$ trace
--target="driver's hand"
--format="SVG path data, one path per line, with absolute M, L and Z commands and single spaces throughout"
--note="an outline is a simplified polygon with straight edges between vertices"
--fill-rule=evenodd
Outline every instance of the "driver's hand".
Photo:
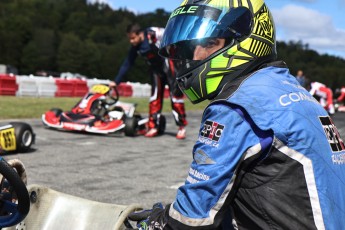
M 149 219 L 153 211 L 157 209 L 163 210 L 164 208 L 163 204 L 161 203 L 157 203 L 155 204 L 154 204 L 152 209 L 144 210 L 139 211 L 131 213 L 128 215 L 128 219 L 132 221 L 137 221 L 137 228 L 140 230 L 148 230 L 149 228 Z
M 115 82 L 111 81 L 109 84 L 110 89 L 111 88 L 115 88 L 117 84 Z

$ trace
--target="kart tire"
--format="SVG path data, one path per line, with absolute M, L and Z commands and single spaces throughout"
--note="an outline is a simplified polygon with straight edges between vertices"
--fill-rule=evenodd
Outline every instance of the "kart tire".
M 126 136 L 135 136 L 136 134 L 137 129 L 138 125 L 138 119 L 135 117 L 128 117 L 125 119 L 125 123 L 124 132 Z
M 164 134 L 166 126 L 166 120 L 165 116 L 161 114 L 159 118 L 158 127 L 158 134 Z
M 17 145 L 16 151 L 21 152 L 26 152 L 30 150 L 31 146 L 34 142 L 35 138 L 35 134 L 34 134 L 32 129 L 30 125 L 26 123 L 22 122 L 11 122 L 10 124 L 14 127 L 15 131 L 16 143 L 16 147 Z
M 62 109 L 58 108 L 53 108 L 49 110 L 54 113 L 56 117 L 60 116 L 63 111 Z
M 16 195 L 18 203 L 17 202 L 17 207 L 15 212 L 9 215 L 5 216 L 1 216 L 1 222 L 0 229 L 3 227 L 7 227 L 12 226 L 19 223 L 20 222 L 25 218 L 28 213 L 30 209 L 30 200 L 28 191 L 25 184 L 20 177 L 16 171 L 2 158 L 0 160 L 0 173 L 3 177 L 3 181 L 6 177 L 6 179 L 9 183 L 13 189 Z
M 137 121 L 138 125 L 137 130 L 141 131 L 142 130 L 146 130 L 146 123 L 139 125 L 139 122 L 143 119 L 140 114 L 137 114 L 133 116 L 137 119 Z

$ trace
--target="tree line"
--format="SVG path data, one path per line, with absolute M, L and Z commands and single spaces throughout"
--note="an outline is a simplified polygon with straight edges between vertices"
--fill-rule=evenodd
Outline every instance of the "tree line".
M 41 70 L 56 72 L 72 72 L 94 78 L 107 79 L 113 79 L 127 54 L 129 47 L 126 35 L 126 28 L 130 23 L 137 22 L 144 28 L 149 26 L 164 27 L 171 13 L 161 9 L 157 9 L 149 13 L 136 14 L 126 9 L 115 10 L 103 3 L 90 4 L 85 0 L 1 0 L 0 5 L 0 63 L 14 66 L 19 70 L 19 74 L 35 74 Z M 320 55 L 315 51 L 309 49 L 307 44 L 292 41 L 288 43 L 282 42 L 277 42 L 278 57 L 284 60 L 290 68 L 292 74 L 296 73 L 298 69 L 302 69 L 307 76 L 313 80 L 322 82 L 332 87 L 338 87 L 345 84 L 345 59 L 328 55 Z M 125 80 L 144 83 L 149 82 L 146 63 L 139 57 L 135 65 L 127 75 Z

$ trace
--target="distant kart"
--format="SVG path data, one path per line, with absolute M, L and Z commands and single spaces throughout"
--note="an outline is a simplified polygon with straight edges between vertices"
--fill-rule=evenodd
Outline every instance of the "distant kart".
M 30 150 L 32 145 L 35 141 L 35 135 L 31 126 L 28 124 L 24 122 L 10 122 L 9 124 L 1 125 L 0 128 L 0 153 L 13 152 L 26 152 Z
M 123 102 L 119 101 L 119 95 L 117 90 L 106 85 L 98 84 L 93 86 L 87 94 L 69 111 L 65 111 L 65 112 L 58 108 L 53 108 L 42 115 L 42 122 L 48 127 L 62 130 L 86 132 L 100 134 L 108 134 L 123 131 L 126 136 L 135 136 L 144 133 L 146 130 L 146 123 L 148 122 L 148 118 L 142 118 L 141 115 L 136 112 L 136 104 Z M 165 118 L 163 118 L 161 122 L 160 132 L 164 132 L 165 126 Z

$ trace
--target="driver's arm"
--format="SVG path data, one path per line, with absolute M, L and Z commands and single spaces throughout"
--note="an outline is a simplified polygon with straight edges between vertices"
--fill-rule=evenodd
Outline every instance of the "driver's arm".
M 137 56 L 137 50 L 136 48 L 132 46 L 129 51 L 128 55 L 122 64 L 119 70 L 117 75 L 114 80 L 116 85 L 118 85 L 122 80 L 124 76 L 128 71 L 130 68 L 134 63 Z
M 210 105 L 205 111 L 200 128 L 198 140 L 193 149 L 193 161 L 190 167 L 189 172 L 184 185 L 179 188 L 174 202 L 163 210 L 155 209 L 149 220 L 150 225 L 165 226 L 161 229 L 193 229 L 203 227 L 210 229 L 217 229 L 221 224 L 224 219 L 230 220 L 231 216 L 225 211 L 229 209 L 230 197 L 234 189 L 232 186 L 236 168 L 243 159 L 242 158 L 247 151 L 257 151 L 257 147 L 260 141 L 249 124 L 237 112 L 226 105 Z

